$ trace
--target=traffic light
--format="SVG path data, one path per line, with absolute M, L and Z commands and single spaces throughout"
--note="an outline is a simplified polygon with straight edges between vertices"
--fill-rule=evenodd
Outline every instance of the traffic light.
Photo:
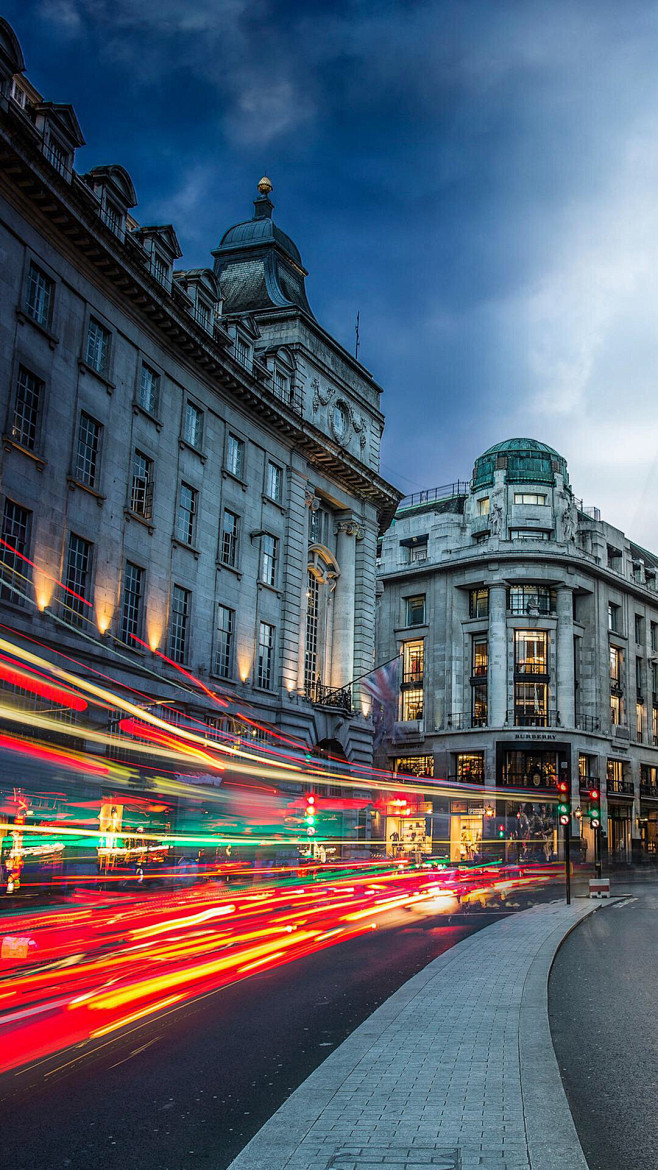
M 316 831 L 315 826 L 316 813 L 315 804 L 315 797 L 312 795 L 307 795 L 306 799 L 305 816 L 306 831 L 308 836 L 314 835 Z
M 570 786 L 569 781 L 565 779 L 560 779 L 557 784 L 558 792 L 558 799 L 557 810 L 560 824 L 564 826 L 568 825 L 570 821 L 571 808 L 570 803 Z
M 499 823 L 498 828 L 498 837 L 500 838 L 504 838 L 505 834 L 505 827 L 504 825 Z
M 591 827 L 595 829 L 600 826 L 599 791 L 595 788 L 591 788 L 588 793 L 590 802 L 588 813 L 590 820 Z

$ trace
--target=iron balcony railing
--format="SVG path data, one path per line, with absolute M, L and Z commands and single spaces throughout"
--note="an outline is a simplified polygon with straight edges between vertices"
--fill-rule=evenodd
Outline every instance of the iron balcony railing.
M 581 714 L 577 714 L 575 718 L 576 727 L 587 732 L 596 732 L 600 731 L 600 719 L 595 716 Z
M 505 772 L 501 778 L 500 785 L 504 786 L 524 788 L 532 790 L 554 789 L 557 784 L 557 776 L 552 773 L 543 773 L 539 771 L 529 773 L 509 770 Z
M 640 784 L 640 794 L 645 797 L 658 800 L 658 785 L 642 782 Z
M 579 787 L 582 792 L 594 788 L 599 789 L 599 778 L 594 775 L 581 776 L 579 778 Z
M 515 709 L 513 712 L 507 711 L 507 723 L 514 726 L 521 727 L 554 727 L 559 726 L 559 713 L 554 709 L 550 709 L 545 712 L 526 712 L 522 710 Z
M 338 708 L 348 713 L 352 713 L 352 689 L 349 685 L 342 688 L 334 688 L 324 685 L 319 680 L 306 685 L 305 693 L 306 697 L 315 705 Z
M 487 715 L 477 715 L 469 712 L 463 713 L 454 713 L 447 716 L 446 720 L 447 728 L 455 730 L 466 730 L 472 728 L 483 727 L 487 726 Z
M 410 508 L 455 497 L 468 495 L 471 485 L 465 481 L 456 481 L 451 484 L 444 485 L 414 493 L 403 498 L 398 507 L 398 512 Z
M 460 775 L 449 775 L 448 779 L 451 783 L 484 785 L 485 781 L 485 775 L 483 771 L 475 771 L 468 773 L 463 773 Z
M 633 781 L 612 779 L 607 781 L 607 787 L 608 795 L 613 794 L 619 795 L 634 796 L 634 786 Z

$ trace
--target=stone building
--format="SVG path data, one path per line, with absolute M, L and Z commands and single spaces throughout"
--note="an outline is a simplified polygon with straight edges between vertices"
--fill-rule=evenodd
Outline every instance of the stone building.
M 44 98 L 26 77 L 22 51 L 10 26 L 0 20 L 0 391 L 2 398 L 2 621 L 18 635 L 36 638 L 47 653 L 64 650 L 78 663 L 149 695 L 154 703 L 171 699 L 179 665 L 229 698 L 225 716 L 198 691 L 175 701 L 180 714 L 239 732 L 241 713 L 269 729 L 364 764 L 372 759 L 372 727 L 350 682 L 373 666 L 376 541 L 394 513 L 400 494 L 380 477 L 381 389 L 367 369 L 321 327 L 309 306 L 300 251 L 274 221 L 269 179 L 260 181 L 253 216 L 225 231 L 207 266 L 185 270 L 174 225 L 138 223 L 133 182 L 121 164 L 76 170 L 76 153 L 85 142 L 73 107 Z
M 551 854 L 556 846 L 554 809 L 541 801 L 563 775 L 572 778 L 572 807 L 584 815 L 571 826 L 592 859 L 593 835 L 589 822 L 590 790 L 600 789 L 609 857 L 626 862 L 634 856 L 655 857 L 658 832 L 658 557 L 641 548 L 573 495 L 564 458 L 545 444 L 529 439 L 512 439 L 492 447 L 476 460 L 471 481 L 420 492 L 403 500 L 379 550 L 378 661 L 402 652 L 399 716 L 380 762 L 396 770 L 482 785 L 482 799 L 455 800 L 435 810 L 433 843 L 427 837 L 424 848 L 450 852 L 453 860 L 483 852 L 482 838 L 511 855 Z M 527 793 L 527 803 L 505 801 L 505 790 L 512 787 Z M 392 820 L 388 835 L 401 827 Z

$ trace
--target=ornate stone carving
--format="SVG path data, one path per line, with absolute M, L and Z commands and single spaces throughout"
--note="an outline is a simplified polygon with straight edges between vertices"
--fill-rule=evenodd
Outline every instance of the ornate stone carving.
M 355 536 L 357 540 L 363 539 L 364 532 L 361 526 L 354 520 L 346 520 L 342 521 L 339 521 L 336 526 L 336 533 L 344 533 L 350 536 Z
M 336 394 L 335 388 L 331 387 L 324 391 L 322 390 L 319 379 L 316 375 L 311 381 L 310 385 L 313 392 L 312 405 L 313 413 L 317 413 L 320 405 L 326 406 Z

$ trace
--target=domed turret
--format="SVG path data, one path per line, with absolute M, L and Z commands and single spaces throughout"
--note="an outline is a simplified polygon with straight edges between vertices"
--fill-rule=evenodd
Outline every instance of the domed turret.
M 554 486 L 556 474 L 562 475 L 565 487 L 569 485 L 567 466 L 565 459 L 554 449 L 539 441 L 527 438 L 513 438 L 494 445 L 486 451 L 475 461 L 472 486 L 474 490 L 493 485 L 495 471 L 504 471 L 506 483 L 540 483 Z
M 212 254 L 215 258 L 215 271 L 219 279 L 225 313 L 254 312 L 266 309 L 296 306 L 312 316 L 305 289 L 305 279 L 307 272 L 303 266 L 299 250 L 289 236 L 279 228 L 272 218 L 274 207 L 269 197 L 273 185 L 265 175 L 258 184 L 259 194 L 254 201 L 254 216 L 229 228 Z

